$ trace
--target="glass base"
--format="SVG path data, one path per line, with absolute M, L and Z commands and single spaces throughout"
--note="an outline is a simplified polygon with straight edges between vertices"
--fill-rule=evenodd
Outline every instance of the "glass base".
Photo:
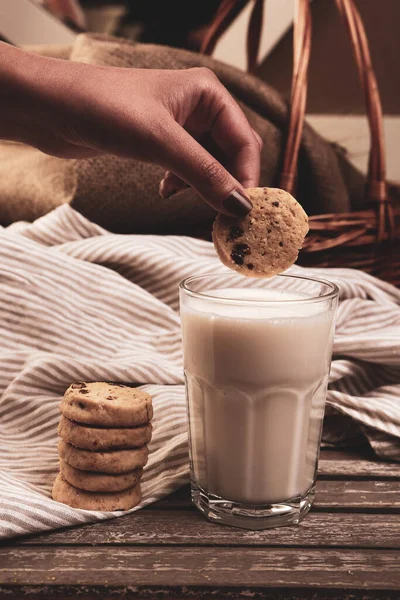
M 234 502 L 209 494 L 192 481 L 191 486 L 191 495 L 193 504 L 212 522 L 253 530 L 259 530 L 291 525 L 298 524 L 310 510 L 315 494 L 315 484 L 302 496 L 296 497 L 283 502 L 261 505 L 251 505 Z

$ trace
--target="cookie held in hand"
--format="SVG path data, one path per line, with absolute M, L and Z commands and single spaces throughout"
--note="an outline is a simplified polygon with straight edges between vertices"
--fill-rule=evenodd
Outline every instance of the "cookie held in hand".
M 212 238 L 218 255 L 224 265 L 244 275 L 252 277 L 271 277 L 286 270 L 296 261 L 308 230 L 308 217 L 299 203 L 288 193 L 283 190 L 275 188 L 250 188 L 246 190 L 253 205 L 252 211 L 245 216 L 237 218 L 219 214 L 215 219 Z

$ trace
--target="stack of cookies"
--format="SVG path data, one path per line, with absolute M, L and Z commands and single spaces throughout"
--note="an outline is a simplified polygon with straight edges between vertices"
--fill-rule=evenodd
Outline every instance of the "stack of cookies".
M 58 430 L 60 438 L 58 449 L 60 457 L 60 471 L 55 481 L 52 493 L 53 499 L 79 509 L 110 511 L 130 509 L 139 503 L 141 498 L 140 483 L 143 470 L 148 458 L 148 445 L 152 434 L 151 420 L 153 413 L 151 397 L 144 391 L 119 384 L 110 384 L 102 382 L 74 383 L 68 388 L 60 405 L 60 410 L 62 414 Z

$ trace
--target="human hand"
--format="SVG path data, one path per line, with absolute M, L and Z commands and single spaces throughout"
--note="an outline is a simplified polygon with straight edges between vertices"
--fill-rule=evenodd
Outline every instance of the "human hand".
M 252 208 L 243 188 L 257 186 L 259 178 L 261 141 L 258 135 L 253 131 L 241 109 L 211 71 L 201 68 L 178 71 L 103 67 L 41 58 L 29 85 L 32 117 L 30 122 L 25 119 L 25 141 L 49 154 L 66 158 L 90 157 L 105 153 L 156 163 L 168 171 L 159 189 L 165 198 L 186 185 L 193 187 L 203 199 L 219 211 L 228 214 L 245 214 Z M 205 137 L 212 140 L 220 161 L 215 158 L 201 143 Z

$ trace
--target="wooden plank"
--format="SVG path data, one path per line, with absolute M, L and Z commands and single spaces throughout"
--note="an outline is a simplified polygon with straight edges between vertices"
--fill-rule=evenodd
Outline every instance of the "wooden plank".
M 314 506 L 317 509 L 332 510 L 345 509 L 368 511 L 400 511 L 400 481 L 371 481 L 349 480 L 342 481 L 330 480 L 318 480 L 316 488 L 316 496 Z M 185 486 L 173 494 L 149 507 L 149 510 L 190 508 L 191 504 L 189 487 Z
M 367 456 L 363 453 L 352 453 L 334 450 L 322 450 L 320 457 L 318 474 L 323 477 L 347 477 L 354 478 L 359 477 L 395 479 L 400 479 L 400 463 L 378 461 L 371 456 Z
M 52 600 L 115 600 L 119 598 L 126 600 L 139 600 L 145 598 L 149 600 L 243 600 L 248 596 L 253 600 L 399 600 L 399 592 L 395 590 L 336 589 L 288 588 L 261 588 L 253 589 L 242 587 L 201 587 L 183 586 L 179 587 L 131 586 L 86 586 L 82 587 L 74 586 L 63 586 L 40 585 L 36 586 L 0 586 L 0 598 L 6 598 L 10 600 L 43 600 L 48 598 Z
M 269 587 L 295 587 L 364 589 L 400 590 L 400 552 L 391 550 L 349 550 L 315 549 L 235 548 L 176 548 L 148 547 L 119 547 L 117 552 L 111 549 L 82 547 L 59 548 L 29 547 L 9 547 L 0 549 L 0 585 L 41 585 L 45 583 L 54 586 L 66 585 L 83 586 L 208 586 L 247 586 L 253 589 Z
M 254 600 L 399 600 L 399 594 L 397 590 L 322 589 L 314 590 L 310 588 L 263 588 L 252 589 L 241 587 L 191 587 L 187 586 L 175 587 L 143 586 L 139 587 L 103 586 L 85 586 L 84 588 L 76 586 L 60 586 L 43 585 L 39 586 L 0 586 L 0 598 L 6 598 L 10 600 L 43 600 L 47 598 L 54 600 L 115 600 L 119 598 L 126 600 L 137 600 L 145 598 L 149 600 L 244 600 L 247 596 Z
M 338 481 L 321 480 L 317 482 L 316 495 L 314 505 L 314 509 L 349 509 L 368 510 L 378 511 L 383 509 L 388 510 L 400 510 L 400 481 L 354 481 L 350 480 Z
M 93 545 L 97 546 L 108 545 L 122 546 L 130 544 L 140 546 L 188 545 L 193 546 L 276 546 L 382 548 L 400 549 L 400 515 L 378 515 L 331 513 L 311 513 L 298 526 L 294 526 L 262 531 L 251 531 L 223 526 L 209 522 L 197 511 L 191 510 L 140 511 L 131 515 L 108 521 L 26 538 L 21 541 L 16 541 L 17 545 Z

